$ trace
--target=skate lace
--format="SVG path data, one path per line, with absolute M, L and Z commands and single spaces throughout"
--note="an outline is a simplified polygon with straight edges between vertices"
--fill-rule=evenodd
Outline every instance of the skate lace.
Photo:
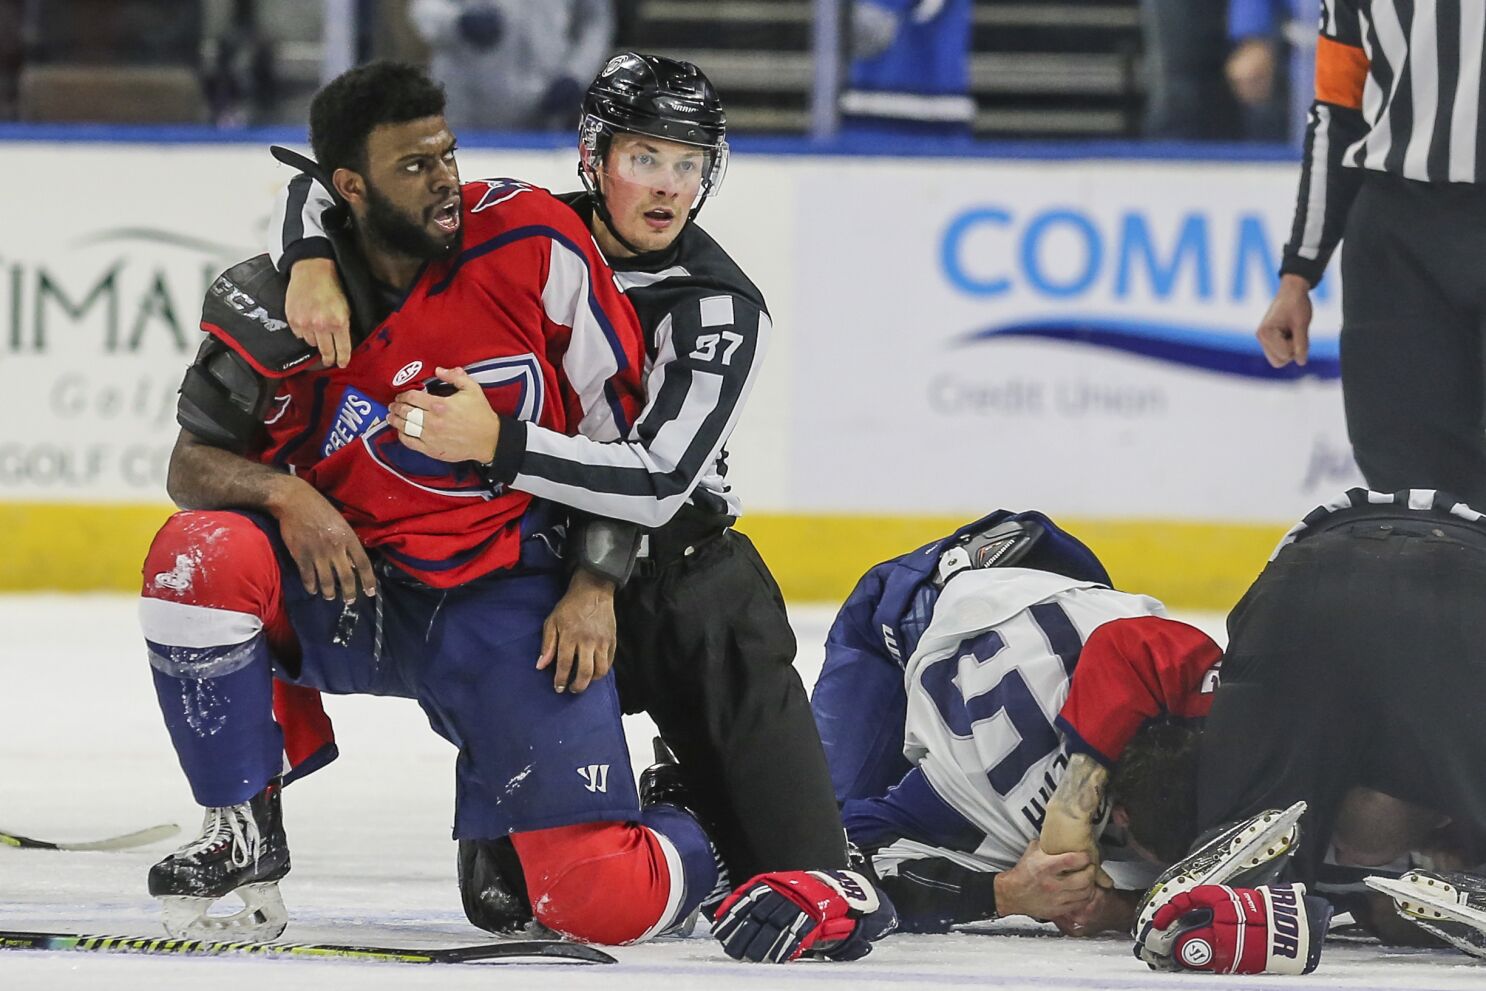
M 261 838 L 259 827 L 248 804 L 244 803 L 236 806 L 208 808 L 205 813 L 201 836 L 178 852 L 182 857 L 200 857 L 231 841 L 231 861 L 234 867 L 243 867 L 257 860 Z

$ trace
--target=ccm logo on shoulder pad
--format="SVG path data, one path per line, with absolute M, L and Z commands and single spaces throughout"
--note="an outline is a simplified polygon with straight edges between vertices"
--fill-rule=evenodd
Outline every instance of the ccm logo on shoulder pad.
M 209 289 L 211 293 L 221 298 L 225 304 L 250 319 L 260 324 L 269 332 L 277 332 L 288 328 L 287 322 L 275 318 L 253 297 L 223 275 L 218 277 Z

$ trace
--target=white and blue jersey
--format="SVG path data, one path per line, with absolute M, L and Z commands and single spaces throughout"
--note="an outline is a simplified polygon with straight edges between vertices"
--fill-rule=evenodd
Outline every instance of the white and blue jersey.
M 1047 802 L 1068 763 L 1067 745 L 1056 721 L 1069 694 L 1070 680 L 1086 641 L 1097 628 L 1118 619 L 1165 615 L 1158 600 L 1039 570 L 998 567 L 964 572 L 948 583 L 904 673 L 907 695 L 904 755 L 913 768 L 884 795 L 845 802 L 842 815 L 850 837 L 861 846 L 878 849 L 877 868 L 890 871 L 895 861 L 925 856 L 927 849 L 978 870 L 1009 871 L 1041 830 Z
M 848 127 L 855 121 L 877 122 L 917 129 L 968 132 L 976 109 L 969 92 L 969 49 L 972 13 L 972 0 L 868 0 L 895 15 L 897 27 L 890 44 L 875 56 L 855 59 L 851 63 L 840 105 Z

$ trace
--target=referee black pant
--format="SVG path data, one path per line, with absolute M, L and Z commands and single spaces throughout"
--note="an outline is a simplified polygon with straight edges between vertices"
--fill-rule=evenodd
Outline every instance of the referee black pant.
M 845 837 L 819 736 L 802 683 L 794 667 L 796 644 L 779 588 L 747 536 L 729 529 L 687 554 L 638 572 L 615 598 L 618 638 L 614 671 L 625 712 L 647 711 L 675 756 L 699 814 L 715 840 L 735 886 L 761 872 L 796 869 L 838 869 L 847 866 Z
M 1294 866 L 1299 880 L 1312 884 L 1332 835 L 1340 802 L 1352 787 L 1365 787 L 1450 816 L 1462 825 L 1486 826 L 1486 527 L 1397 511 L 1337 521 L 1287 547 L 1270 563 L 1229 617 L 1230 644 L 1202 743 L 1198 792 L 1199 827 L 1204 830 L 1302 800 L 1309 803 Z
M 1486 334 L 1486 188 L 1468 184 L 1430 184 L 1367 171 L 1347 219 L 1342 257 L 1344 286 L 1341 359 L 1345 412 L 1354 456 L 1371 489 L 1388 492 L 1420 487 L 1446 490 L 1476 507 L 1486 507 L 1486 370 L 1483 366 L 1483 338 Z

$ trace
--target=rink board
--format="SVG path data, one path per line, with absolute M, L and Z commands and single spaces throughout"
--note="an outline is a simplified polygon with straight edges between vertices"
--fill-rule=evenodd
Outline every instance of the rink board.
M 748 510 L 743 528 L 757 537 L 790 596 L 838 600 L 865 567 L 994 508 L 1037 508 L 1075 527 L 1103 555 L 1116 581 L 1194 608 L 1231 605 L 1292 520 L 1359 479 L 1347 448 L 1336 369 L 1339 286 L 1318 297 L 1312 362 L 1303 378 L 1272 378 L 1250 335 L 1269 295 L 1293 197 L 1294 168 L 1282 162 L 1136 161 L 1112 159 L 882 158 L 750 153 L 744 144 L 703 220 L 767 294 L 776 328 L 768 359 L 730 447 L 730 475 Z M 262 249 L 271 199 L 289 174 L 254 144 L 0 141 L 0 367 L 7 373 L 8 427 L 0 443 L 0 589 L 125 589 L 135 582 L 141 553 L 160 518 L 179 376 L 201 340 L 194 321 L 205 285 L 228 264 Z M 568 150 L 474 148 L 460 153 L 465 177 L 511 174 L 564 189 L 574 181 Z M 36 195 L 55 188 L 85 191 L 77 196 Z

